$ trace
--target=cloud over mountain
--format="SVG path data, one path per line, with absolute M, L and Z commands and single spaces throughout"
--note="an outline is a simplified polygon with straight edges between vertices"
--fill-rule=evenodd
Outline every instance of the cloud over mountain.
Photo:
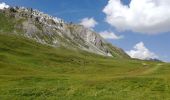
M 118 40 L 123 38 L 123 36 L 119 36 L 112 32 L 104 31 L 99 33 L 104 39 L 109 39 Z
M 170 23 L 170 0 L 131 0 L 130 4 L 129 5 L 125 5 L 120 1 L 122 0 L 109 0 L 108 3 L 103 10 L 103 11 L 106 15 L 106 21 L 111 25 L 119 30 L 123 31 L 128 30 L 132 30 L 130 31 L 136 32 L 148 34 L 156 34 L 170 31 L 170 27 L 169 29 Z
M 0 9 L 9 8 L 9 4 L 8 6 L 7 4 L 3 2 L 1 3 L 0 4 Z
M 98 23 L 93 19 L 95 18 L 83 18 L 80 23 L 82 25 L 87 28 L 94 28 Z
M 146 48 L 143 42 L 140 42 L 136 44 L 133 48 L 133 50 L 127 51 L 127 54 L 133 58 L 136 58 L 144 60 L 149 59 L 157 59 L 158 57 L 156 54 L 150 51 L 148 51 L 150 50 Z

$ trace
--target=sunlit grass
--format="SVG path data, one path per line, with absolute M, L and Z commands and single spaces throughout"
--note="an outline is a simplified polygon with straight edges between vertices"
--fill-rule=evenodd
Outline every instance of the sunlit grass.
M 170 97 L 170 80 L 169 82 L 170 74 L 170 68 L 169 64 L 162 63 L 158 62 L 142 61 L 128 59 L 112 58 L 105 57 L 86 52 L 79 50 L 75 51 L 64 48 L 55 48 L 45 45 L 40 44 L 32 40 L 26 39 L 26 38 L 13 35 L 8 35 L 0 34 L 0 100 L 30 100 L 34 99 L 41 100 L 100 100 L 168 100 Z

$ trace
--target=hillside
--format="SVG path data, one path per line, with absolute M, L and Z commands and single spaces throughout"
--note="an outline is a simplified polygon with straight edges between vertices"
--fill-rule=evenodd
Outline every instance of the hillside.
M 112 58 L 97 55 L 83 51 L 77 50 L 77 51 L 64 48 L 54 48 L 50 46 L 41 44 L 24 37 L 20 37 L 15 35 L 7 34 L 0 34 L 0 95 L 0 99 L 5 100 L 13 99 L 14 100 L 22 99 L 27 100 L 33 99 L 42 100 L 42 99 L 49 100 L 53 99 L 56 100 L 94 100 L 115 100 L 113 99 L 124 100 L 168 100 L 170 91 L 170 83 L 169 79 L 170 65 L 165 63 L 146 61 L 132 60 L 124 59 Z
M 79 49 L 98 54 L 106 56 L 110 56 L 120 58 L 129 58 L 129 56 L 121 49 L 113 46 L 107 42 L 98 34 L 91 30 L 84 27 L 83 26 L 70 23 L 67 23 L 60 19 L 43 13 L 32 9 L 20 7 L 11 7 L 11 8 L 0 10 L 0 20 L 2 23 L 0 26 L 0 30 L 5 33 L 8 32 L 21 35 L 35 40 L 43 44 L 47 44 L 56 47 L 63 47 L 61 46 L 71 49 Z

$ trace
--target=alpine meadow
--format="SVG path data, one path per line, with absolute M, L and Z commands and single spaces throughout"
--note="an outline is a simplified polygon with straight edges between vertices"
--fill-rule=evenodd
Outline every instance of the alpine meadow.
M 106 16 L 101 23 L 106 23 L 100 26 L 100 21 L 96 22 L 95 17 L 81 19 L 79 23 L 73 19 L 68 22 L 64 18 L 72 18 L 70 12 L 74 13 L 74 17 L 82 15 L 87 13 L 86 9 L 83 14 L 79 11 L 73 9 L 74 7 L 70 5 L 73 10 L 62 12 L 63 18 L 60 18 L 54 15 L 51 16 L 48 11 L 51 3 L 47 3 L 46 10 L 47 14 L 38 10 L 30 3 L 38 2 L 33 0 L 26 0 L 22 2 L 16 0 L 16 2 L 5 0 L 0 0 L 0 27 L 0 100 L 170 100 L 170 63 L 168 63 L 169 57 L 160 56 L 164 53 L 170 54 L 168 52 L 160 50 L 166 49 L 166 48 L 155 50 L 153 45 L 151 49 L 148 49 L 149 45 L 145 46 L 148 40 L 148 44 L 158 40 L 165 34 L 169 34 L 169 30 L 165 27 L 170 20 L 170 16 L 164 13 L 164 6 L 168 7 L 169 2 L 165 0 L 145 0 L 139 2 L 138 0 L 117 0 L 99 0 L 99 3 L 105 2 L 106 7 L 102 10 Z M 68 0 L 53 0 L 48 2 L 58 3 L 60 5 L 73 4 Z M 126 49 L 130 44 L 127 43 L 136 43 L 135 38 L 142 42 L 136 44 L 132 50 Z M 77 3 L 77 7 L 89 4 L 91 4 L 86 2 L 96 2 L 98 0 L 82 0 L 82 2 L 87 1 L 83 4 Z M 155 17 L 152 18 L 152 12 L 148 18 L 146 7 L 150 12 L 155 8 L 159 14 L 153 12 Z M 134 33 L 140 37 L 133 37 L 131 41 L 129 40 L 125 41 L 125 43 L 121 42 L 134 34 Z M 114 43 L 121 43 L 126 47 L 122 48 L 114 45 Z M 105 27 L 111 27 L 110 29 L 101 31 L 101 33 L 99 30 Z M 138 9 L 137 4 L 143 7 L 143 11 Z M 158 19 L 153 18 L 162 18 L 160 25 Z M 159 7 L 153 4 L 157 1 Z M 10 6 L 3 2 L 7 2 L 12 5 Z M 164 26 L 164 28 L 159 29 L 159 26 Z M 79 0 L 73 0 L 75 4 Z M 160 14 L 167 16 L 163 18 Z M 97 13 L 97 8 L 93 8 Z M 25 4 L 26 8 L 21 6 Z M 161 41 L 160 43 L 154 45 L 161 45 Z M 95 28 L 97 24 L 99 28 Z M 157 36 L 161 37 L 157 40 Z M 143 18 L 143 21 L 138 20 Z M 122 33 L 127 32 L 127 35 Z M 112 31 L 119 33 L 119 35 Z M 164 19 L 168 19 L 165 22 Z M 138 13 L 139 15 L 134 15 Z M 148 39 L 148 37 L 153 39 Z M 169 50 L 168 45 L 167 50 Z

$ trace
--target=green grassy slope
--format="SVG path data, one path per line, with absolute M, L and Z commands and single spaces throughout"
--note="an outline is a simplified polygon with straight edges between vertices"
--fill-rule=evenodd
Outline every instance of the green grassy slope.
M 4 16 L 4 14 L 0 13 L 0 23 L 1 21 L 0 25 L 0 29 L 2 32 L 2 30 L 6 32 L 12 32 L 10 31 L 14 30 L 14 24 L 13 20 L 10 19 L 12 18 L 6 18 L 8 17 Z
M 122 59 L 107 58 L 82 51 L 73 51 L 62 48 L 55 48 L 45 45 L 40 44 L 31 40 L 21 37 L 13 35 L 8 35 L 0 34 L 0 100 L 168 100 L 170 97 L 170 65 L 168 64 L 157 62 L 142 61 Z

